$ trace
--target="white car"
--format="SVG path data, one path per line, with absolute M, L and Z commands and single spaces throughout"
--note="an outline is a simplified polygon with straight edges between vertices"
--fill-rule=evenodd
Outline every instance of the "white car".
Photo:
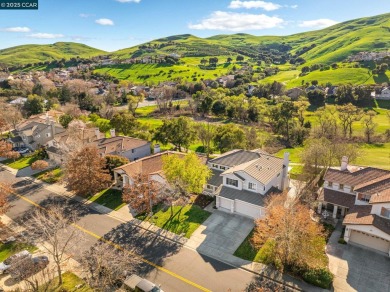
M 164 292 L 160 287 L 149 281 L 134 274 L 133 274 L 124 281 L 124 287 L 126 291 L 130 291 L 145 292 Z
M 10 265 L 8 265 L 3 262 L 1 262 L 0 265 L 0 275 L 5 273 L 10 267 Z

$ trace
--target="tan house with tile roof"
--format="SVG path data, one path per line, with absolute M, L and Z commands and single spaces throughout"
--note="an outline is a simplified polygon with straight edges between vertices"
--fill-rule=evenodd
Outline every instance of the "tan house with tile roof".
M 247 150 L 237 149 L 226 153 L 218 157 L 208 161 L 208 166 L 212 172 L 212 176 L 209 180 L 205 188 L 204 193 L 216 196 L 216 207 L 227 212 L 236 213 L 257 219 L 265 216 L 265 200 L 269 194 L 286 190 L 289 185 L 288 167 L 289 163 L 289 154 L 285 153 L 284 159 L 275 157 L 264 151 L 259 149 L 249 151 Z
M 119 167 L 114 169 L 114 184 L 115 188 L 121 189 L 127 185 L 132 184 L 134 177 L 139 174 L 148 175 L 151 179 L 159 182 L 163 184 L 167 184 L 166 183 L 163 173 L 163 162 L 162 157 L 169 155 L 178 155 L 183 156 L 186 154 L 182 153 L 173 151 L 165 151 L 142 158 Z
M 318 213 L 324 214 L 324 209 L 329 210 L 332 214 L 333 218 L 341 218 L 345 227 L 344 239 L 349 243 L 357 244 L 381 252 L 385 253 L 390 256 L 390 171 L 371 167 L 357 167 L 349 166 L 347 162 L 347 158 L 343 157 L 342 165 L 340 169 L 329 169 L 324 177 L 324 185 L 320 192 L 319 200 Z

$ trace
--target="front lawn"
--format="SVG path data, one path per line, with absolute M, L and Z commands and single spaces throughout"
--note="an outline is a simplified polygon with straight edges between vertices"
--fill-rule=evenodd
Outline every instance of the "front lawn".
M 44 171 L 33 175 L 33 177 L 34 177 L 43 181 L 47 183 L 52 184 L 57 182 L 62 178 L 63 174 L 63 173 L 62 169 L 58 168 L 54 168 L 56 169 L 46 170 Z
M 10 242 L 12 243 L 8 243 L 4 244 L 0 243 L 0 262 L 2 262 L 9 257 L 23 250 L 27 250 L 31 252 L 33 252 L 38 249 L 34 246 L 26 243 L 16 242 Z
M 2 162 L 1 163 L 5 164 L 12 168 L 20 170 L 19 169 L 27 168 L 25 167 L 31 166 L 32 163 L 38 160 L 38 159 L 37 155 L 33 154 L 32 155 L 21 157 L 18 159 L 14 161 L 13 159 L 8 159 Z
M 58 281 L 58 277 L 54 278 L 52 283 L 49 288 L 49 291 L 58 292 L 68 291 L 81 292 L 91 292 L 94 290 L 88 286 L 84 281 L 74 274 L 70 272 L 65 272 L 62 276 L 63 280 L 63 284 L 59 287 L 56 287 Z M 78 288 L 74 288 L 79 285 L 82 287 Z M 42 286 L 42 290 L 44 289 Z
M 189 238 L 192 234 L 211 214 L 210 212 L 206 211 L 199 207 L 195 205 L 177 206 L 173 206 L 173 215 L 171 218 L 171 208 L 168 206 L 162 206 L 160 205 L 152 217 L 149 221 L 159 227 L 177 234 L 184 234 L 185 238 Z
M 122 207 L 126 205 L 127 204 L 123 202 L 122 197 L 122 193 L 120 190 L 110 189 L 106 189 L 89 198 L 90 201 L 97 203 L 113 210 L 118 210 Z
M 234 256 L 250 261 L 255 261 L 258 251 L 251 245 L 250 240 L 253 235 L 253 229 L 246 238 L 237 249 L 234 253 Z

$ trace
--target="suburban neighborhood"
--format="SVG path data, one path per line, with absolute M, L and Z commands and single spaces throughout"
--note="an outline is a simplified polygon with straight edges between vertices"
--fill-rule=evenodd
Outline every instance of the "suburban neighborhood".
M 77 1 L 67 6 L 59 1 L 38 1 L 30 7 L 24 3 L 0 3 L 0 57 L 0 291 L 68 292 L 176 292 L 264 292 L 283 291 L 390 292 L 390 24 L 389 3 L 377 0 L 361 4 L 351 0 L 302 3 L 233 0 L 187 2 L 183 1 L 112 0 L 91 2 Z

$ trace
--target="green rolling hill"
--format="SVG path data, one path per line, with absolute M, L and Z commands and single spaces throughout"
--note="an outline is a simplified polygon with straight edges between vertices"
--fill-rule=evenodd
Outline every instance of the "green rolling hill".
M 0 50 L 0 64 L 5 64 L 9 66 L 16 65 L 30 64 L 35 63 L 48 61 L 59 60 L 63 58 L 68 59 L 79 56 L 80 57 L 91 57 L 99 55 L 106 54 L 106 52 L 101 50 L 96 49 L 83 44 L 70 42 L 57 42 L 57 43 L 46 45 L 23 45 Z
M 380 15 L 347 21 L 324 29 L 296 34 L 288 36 L 257 36 L 241 33 L 229 35 L 218 35 L 207 38 L 201 38 L 188 34 L 172 36 L 158 39 L 143 44 L 109 53 L 92 48 L 82 44 L 72 43 L 56 43 L 52 45 L 26 45 L 0 50 L 0 64 L 12 65 L 34 63 L 63 58 L 67 59 L 78 56 L 83 57 L 89 57 L 109 54 L 111 58 L 121 60 L 133 58 L 138 59 L 151 58 L 155 60 L 160 57 L 172 55 L 180 55 L 180 61 L 176 64 L 159 63 L 155 61 L 151 64 L 121 64 L 98 67 L 95 71 L 102 74 L 109 74 L 121 80 L 127 80 L 137 83 L 155 83 L 168 80 L 177 80 L 196 81 L 204 79 L 214 79 L 231 71 L 233 67 L 240 68 L 241 64 L 234 61 L 238 55 L 242 55 L 255 69 L 263 70 L 265 65 L 264 60 L 271 54 L 274 65 L 279 67 L 280 71 L 277 75 L 270 76 L 258 82 L 270 82 L 274 80 L 284 82 L 288 88 L 315 80 L 322 82 L 364 84 L 389 82 L 390 72 L 380 75 L 373 75 L 370 68 L 355 68 L 351 65 L 341 63 L 349 56 L 362 51 L 379 51 L 390 50 L 390 13 Z M 316 64 L 330 65 L 338 62 L 341 68 L 322 71 L 314 71 L 303 77 L 298 76 L 302 66 Z M 207 68 L 199 65 L 202 58 L 218 57 L 218 65 L 214 68 Z M 290 59 L 303 58 L 306 62 L 302 65 L 298 62 L 294 65 L 290 65 Z M 30 69 L 46 69 L 42 66 L 37 66 Z M 226 62 L 229 57 L 234 60 L 230 63 Z M 264 61 L 259 69 L 259 59 Z

